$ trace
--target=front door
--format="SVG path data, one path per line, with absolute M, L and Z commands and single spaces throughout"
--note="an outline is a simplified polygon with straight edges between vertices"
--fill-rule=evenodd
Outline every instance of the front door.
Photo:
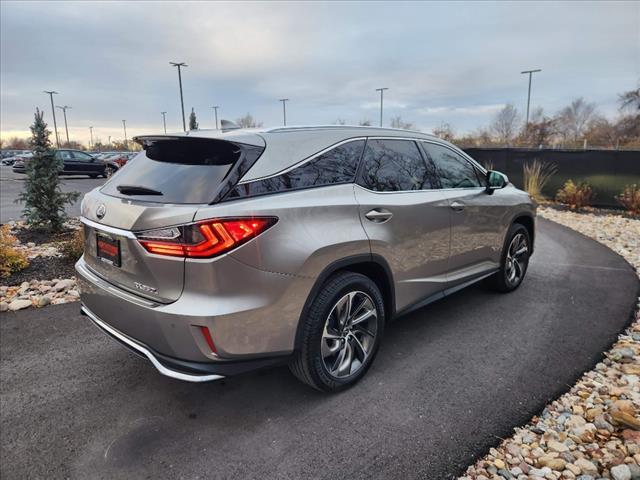
M 415 141 L 389 138 L 371 138 L 367 142 L 357 183 L 354 188 L 362 223 L 370 242 L 372 253 L 383 257 L 390 266 L 395 286 L 396 310 L 401 311 L 444 289 L 447 281 L 446 274 L 449 256 L 450 226 L 449 204 L 440 190 L 435 189 L 434 169 L 424 158 Z
M 503 238 L 504 216 L 507 212 L 500 202 L 499 195 L 488 195 L 485 189 L 484 173 L 460 153 L 445 145 L 424 141 L 420 144 L 435 166 L 440 184 L 441 192 L 448 201 L 451 214 L 451 247 L 449 261 L 449 282 L 453 286 L 494 271 L 499 267 Z

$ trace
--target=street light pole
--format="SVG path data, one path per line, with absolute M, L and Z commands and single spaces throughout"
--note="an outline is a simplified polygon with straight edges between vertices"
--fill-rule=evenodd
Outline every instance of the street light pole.
M 285 127 L 286 125 L 286 102 L 290 100 L 287 98 L 282 99 L 278 100 L 281 101 L 283 105 L 283 123 Z
M 69 138 L 68 127 L 67 123 L 66 110 L 72 108 L 69 106 L 64 105 L 66 106 L 57 106 L 57 108 L 61 109 L 63 112 L 65 126 L 66 138 L 67 142 L 67 146 L 69 146 Z
M 189 66 L 183 62 L 179 63 L 175 62 L 168 62 L 173 66 L 177 67 L 178 69 L 179 85 L 180 93 L 181 107 L 183 124 L 183 128 L 185 132 L 187 131 L 185 117 L 184 108 L 183 93 L 181 77 L 181 68 Z
M 375 90 L 380 92 L 380 127 L 384 126 L 383 125 L 383 93 L 384 91 L 390 89 L 386 87 L 381 87 L 383 88 L 378 88 Z
M 166 126 L 166 111 L 162 111 L 161 114 L 163 118 L 164 133 L 166 134 L 167 133 Z
M 109 134 L 108 139 L 108 143 L 110 149 L 111 147 L 111 137 Z
M 532 74 L 534 73 L 541 72 L 541 69 L 534 69 L 532 70 L 522 71 L 521 74 L 529 74 L 528 89 L 527 105 L 526 114 L 526 118 L 525 129 L 528 129 L 529 121 L 530 103 L 530 99 L 532 79 Z
M 93 126 L 91 126 L 89 127 L 90 133 L 90 147 L 92 150 L 93 146 Z
M 221 107 L 217 106 L 213 106 L 210 108 L 214 109 L 215 121 L 215 127 L 217 131 L 218 129 L 218 109 Z
M 128 149 L 128 144 L 126 128 L 126 120 L 122 120 L 124 131 L 125 144 L 125 148 Z
M 47 94 L 50 96 L 51 104 L 52 111 L 54 124 L 54 128 L 56 139 L 56 144 L 57 148 L 60 148 L 59 142 L 59 138 L 57 129 L 57 125 L 54 106 L 53 97 L 54 94 L 58 94 L 58 92 L 54 91 L 45 91 L 43 92 Z

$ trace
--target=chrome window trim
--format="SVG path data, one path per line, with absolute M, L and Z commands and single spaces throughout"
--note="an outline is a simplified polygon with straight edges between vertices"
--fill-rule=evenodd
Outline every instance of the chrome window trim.
M 288 167 L 287 168 L 273 174 L 249 180 L 239 181 L 236 185 L 246 184 L 264 180 L 282 175 L 299 167 L 328 152 L 333 149 L 350 142 L 366 140 L 368 137 L 351 137 L 351 138 L 343 140 L 332 145 Z
M 133 232 L 101 224 L 88 219 L 82 216 L 80 218 L 80 222 L 92 228 L 108 233 L 115 235 L 121 236 L 132 239 L 137 239 Z

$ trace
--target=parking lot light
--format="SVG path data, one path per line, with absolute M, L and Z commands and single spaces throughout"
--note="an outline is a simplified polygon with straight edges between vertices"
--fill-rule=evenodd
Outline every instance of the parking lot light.
M 279 100 L 283 105 L 283 125 L 286 126 L 286 102 L 290 100 L 288 98 L 284 98 Z
M 66 110 L 72 108 L 72 107 L 66 105 L 64 106 L 57 106 L 57 108 L 61 109 L 63 112 L 65 127 L 66 136 L 67 146 L 69 146 L 69 138 L 68 127 L 67 123 Z
M 383 125 L 383 93 L 384 91 L 390 89 L 386 87 L 382 87 L 375 90 L 380 92 L 380 127 L 384 126 Z
M 179 85 L 181 105 L 182 116 L 183 124 L 183 128 L 185 132 L 187 131 L 185 118 L 184 107 L 183 94 L 181 76 L 181 68 L 189 66 L 183 62 L 177 63 L 179 62 L 168 62 L 173 66 L 177 67 L 178 69 Z
M 167 133 L 166 126 L 166 111 L 162 111 L 161 114 L 163 118 L 164 133 L 166 134 Z
M 43 91 L 50 96 L 52 112 L 53 118 L 55 135 L 56 139 L 56 145 L 58 149 L 60 147 L 59 142 L 59 138 L 57 129 L 57 125 L 54 106 L 53 97 L 54 94 L 58 94 L 58 92 L 54 91 Z

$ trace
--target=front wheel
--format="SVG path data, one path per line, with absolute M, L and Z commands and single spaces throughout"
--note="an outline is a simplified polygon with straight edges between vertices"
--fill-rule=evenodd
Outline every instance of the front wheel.
M 327 280 L 302 319 L 302 339 L 300 349 L 290 367 L 293 374 L 303 382 L 321 391 L 335 392 L 349 387 L 362 378 L 375 358 L 384 328 L 385 316 L 383 298 L 376 284 L 366 276 L 350 272 L 340 272 Z
M 518 288 L 522 282 L 527 271 L 531 250 L 531 242 L 528 230 L 522 224 L 513 224 L 508 231 L 504 248 L 502 253 L 500 270 L 489 279 L 489 283 L 492 288 L 500 292 L 510 292 Z

